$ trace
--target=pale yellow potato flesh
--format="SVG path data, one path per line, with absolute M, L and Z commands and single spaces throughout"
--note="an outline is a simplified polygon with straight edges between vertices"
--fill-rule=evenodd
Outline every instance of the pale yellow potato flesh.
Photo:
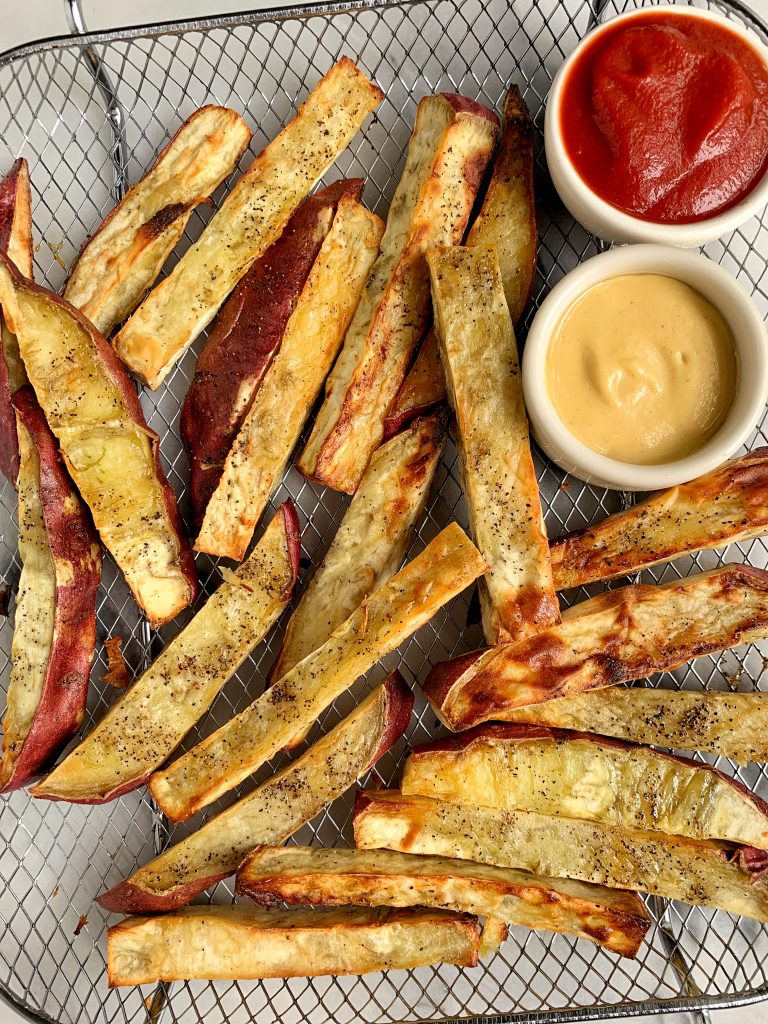
M 505 297 L 498 257 L 495 248 L 479 245 L 431 250 L 427 253 L 437 334 L 449 399 L 456 415 L 464 487 L 473 538 L 491 568 L 480 584 L 483 629 L 487 644 L 519 641 L 560 620 L 559 606 L 554 587 L 538 487 L 531 451 L 515 332 Z
M 64 297 L 84 312 L 102 334 L 108 335 L 114 326 L 130 314 L 159 274 L 167 257 L 181 237 L 193 207 L 211 194 L 236 167 L 251 138 L 251 132 L 242 117 L 231 109 L 207 104 L 184 122 L 142 179 L 132 187 L 83 248 L 66 284 Z
M 423 254 L 432 246 L 459 243 L 468 221 L 482 170 L 490 157 L 499 127 L 494 118 L 457 108 L 445 95 L 427 96 L 420 102 L 402 176 L 392 201 L 380 252 L 326 387 L 326 397 L 297 466 L 303 474 L 342 491 L 354 493 L 376 448 L 382 442 L 385 415 L 403 380 L 414 349 L 428 326 L 430 309 L 428 272 Z
M 75 749 L 32 790 L 34 796 L 76 801 L 102 802 L 140 784 L 170 756 L 187 733 L 211 705 L 218 692 L 256 644 L 260 642 L 288 603 L 295 575 L 287 545 L 283 513 L 280 509 L 246 562 L 234 573 L 228 574 L 206 603 Z
M 763 849 L 768 849 L 768 809 L 739 784 L 704 765 L 693 763 L 646 747 L 563 733 L 525 737 L 508 735 L 515 727 L 490 727 L 486 735 L 478 733 L 459 748 L 460 740 L 449 748 L 413 751 L 404 767 L 401 788 L 406 795 L 421 795 L 460 804 L 469 803 L 504 810 L 530 810 L 549 815 L 584 819 L 701 839 L 716 839 Z
M 221 479 L 209 502 L 195 546 L 197 550 L 241 560 L 273 489 L 278 484 L 340 347 L 378 249 L 384 227 L 382 221 L 353 199 L 342 198 L 331 226 L 289 320 L 278 351 L 254 397 L 250 409 L 227 455 Z
M 510 716 L 510 721 L 585 731 L 635 742 L 666 746 L 675 749 L 703 751 L 728 757 L 742 764 L 752 761 L 768 762 L 768 693 L 733 693 L 722 691 L 677 691 L 644 687 L 604 689 L 551 700 L 541 704 L 518 708 Z
M 467 860 L 422 856 L 386 850 L 332 849 L 287 846 L 256 848 L 237 869 L 237 892 L 266 907 L 283 903 L 322 906 L 421 906 L 446 909 L 486 916 L 493 922 L 486 939 L 501 942 L 506 936 L 506 924 L 579 935 L 627 957 L 635 956 L 651 921 L 641 900 L 634 894 L 566 879 L 542 878 L 524 871 L 473 863 Z
M 475 917 L 430 910 L 407 911 L 350 909 L 322 911 L 292 910 L 267 910 L 246 906 L 191 907 L 164 916 L 128 918 L 108 930 L 108 974 L 110 987 L 187 979 L 241 980 L 359 974 L 394 969 L 408 969 L 442 963 L 470 966 L 477 964 L 479 928 Z
M 469 807 L 391 791 L 368 791 L 363 794 L 355 818 L 355 844 L 363 849 L 384 848 L 417 854 L 444 856 L 530 871 L 540 875 L 569 878 L 622 889 L 640 890 L 663 897 L 714 908 L 768 922 L 768 882 L 756 880 L 732 856 L 732 850 L 717 841 L 694 840 L 597 822 L 562 818 L 524 811 L 503 811 L 480 807 Z
M 164 813 L 174 820 L 184 819 L 243 781 L 281 749 L 300 740 L 326 707 L 372 666 L 433 617 L 439 609 L 485 571 L 485 561 L 455 522 L 440 533 L 420 554 L 361 604 L 333 633 L 325 644 L 264 692 L 253 704 L 151 779 L 148 787 Z
M 114 339 L 118 354 L 139 379 L 156 389 L 177 360 L 213 318 L 225 299 L 252 264 L 279 236 L 296 207 L 351 141 L 368 114 L 377 106 L 384 94 L 345 56 L 320 80 L 290 123 L 254 160 L 207 226 L 197 243 L 186 252 L 170 275 L 153 290 Z
M 376 451 L 335 535 L 331 545 L 289 620 L 280 652 L 271 673 L 272 679 L 279 679 L 304 658 L 320 647 L 343 621 L 374 591 L 397 571 L 408 549 L 416 522 L 422 513 L 444 447 L 445 429 L 443 417 L 437 414 L 415 422 Z

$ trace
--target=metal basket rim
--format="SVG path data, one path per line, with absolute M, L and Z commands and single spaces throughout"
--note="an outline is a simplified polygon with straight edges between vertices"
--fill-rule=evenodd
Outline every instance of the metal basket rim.
M 0 52 L 0 68 L 7 67 L 17 61 L 55 50 L 84 49 L 92 45 L 151 38 L 163 35 L 202 32 L 264 22 L 277 22 L 388 8 L 421 6 L 430 0 L 314 0 L 285 7 L 245 10 L 228 14 L 150 23 L 82 33 L 46 37 Z M 737 1008 L 768 1001 L 768 985 L 736 995 L 704 995 L 679 997 L 662 1000 L 648 1000 L 632 1004 L 593 1006 L 508 1014 L 434 1018 L 431 1024 L 577 1024 L 585 1021 L 642 1018 L 662 1013 L 669 1014 Z M 34 1024 L 59 1024 L 54 1018 L 17 999 L 4 983 L 0 981 L 0 1005 L 6 1005 Z M 747 22 L 768 34 L 768 20 L 746 5 L 745 0 L 719 0 Z M 598 17 L 605 0 L 587 0 L 589 6 Z M 533 0 L 533 6 L 538 7 L 538 0 Z M 668 0 L 673 5 L 679 0 Z

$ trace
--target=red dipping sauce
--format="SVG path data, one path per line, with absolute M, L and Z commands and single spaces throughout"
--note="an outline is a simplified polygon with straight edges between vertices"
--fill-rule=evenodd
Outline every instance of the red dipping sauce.
M 567 74 L 561 93 L 560 129 L 567 154 L 582 180 L 601 198 L 626 213 L 665 225 L 701 221 L 736 204 L 756 185 L 768 167 L 768 70 L 756 51 L 730 29 L 690 13 L 668 13 L 663 10 L 637 14 L 603 30 L 584 47 Z

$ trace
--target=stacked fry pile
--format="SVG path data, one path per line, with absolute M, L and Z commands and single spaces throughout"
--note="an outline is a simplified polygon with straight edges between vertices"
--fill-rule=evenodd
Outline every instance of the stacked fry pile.
M 408 724 L 414 699 L 400 673 L 391 673 L 347 718 L 243 797 L 98 898 L 104 909 L 131 915 L 108 931 L 111 985 L 191 978 L 248 978 L 355 973 L 449 962 L 468 967 L 500 946 L 510 924 L 570 933 L 622 956 L 636 957 L 651 922 L 639 891 L 768 921 L 768 806 L 739 783 L 700 761 L 659 751 L 656 746 L 768 761 L 768 695 L 616 687 L 768 634 L 768 572 L 733 564 L 664 586 L 624 585 L 561 612 L 557 592 L 626 576 L 662 561 L 768 533 L 768 452 L 762 449 L 550 545 L 545 532 L 521 386 L 515 327 L 529 298 L 536 260 L 532 125 L 516 87 L 505 97 L 503 131 L 495 112 L 459 95 L 424 97 L 386 225 L 362 205 L 363 180 L 342 180 L 308 195 L 384 96 L 349 59 L 342 59 L 315 87 L 293 119 L 244 171 L 200 237 L 159 284 L 154 284 L 194 210 L 236 169 L 251 137 L 235 111 L 208 105 L 193 115 L 85 246 L 61 298 L 32 282 L 30 174 L 22 159 L 0 185 L 0 468 L 18 486 L 21 576 L 0 773 L 3 792 L 29 784 L 34 797 L 100 804 L 145 784 L 171 822 L 185 821 L 249 778 L 281 751 L 297 747 L 331 703 L 477 580 L 487 648 L 437 665 L 421 685 L 450 735 L 409 752 L 399 790 L 358 792 L 352 850 L 281 845 L 397 744 Z M 189 453 L 194 549 L 241 562 L 88 735 L 54 764 L 82 723 L 96 638 L 95 606 L 103 547 L 112 555 L 150 624 L 168 623 L 198 597 L 192 550 L 130 376 L 158 389 L 184 351 L 210 326 L 182 411 L 182 434 Z M 250 706 L 174 760 L 176 749 L 291 602 L 300 565 L 300 520 L 289 502 L 253 537 L 303 435 L 294 465 L 310 480 L 353 495 L 337 535 L 292 610 L 269 684 Z M 402 566 L 425 507 L 452 423 L 460 452 L 472 541 L 454 522 Z M 187 906 L 206 889 L 236 873 L 241 906 Z

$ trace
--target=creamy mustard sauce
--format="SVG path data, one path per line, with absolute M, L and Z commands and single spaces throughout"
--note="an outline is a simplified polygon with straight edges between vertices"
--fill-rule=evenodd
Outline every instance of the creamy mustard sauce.
M 549 394 L 561 418 L 573 434 L 592 449 L 614 459 L 633 464 L 660 464 L 683 458 L 700 449 L 721 425 L 734 401 L 739 370 L 733 336 L 722 314 L 697 291 L 677 279 L 655 274 L 620 275 L 592 287 L 573 304 L 560 321 L 548 351 L 546 375 Z

